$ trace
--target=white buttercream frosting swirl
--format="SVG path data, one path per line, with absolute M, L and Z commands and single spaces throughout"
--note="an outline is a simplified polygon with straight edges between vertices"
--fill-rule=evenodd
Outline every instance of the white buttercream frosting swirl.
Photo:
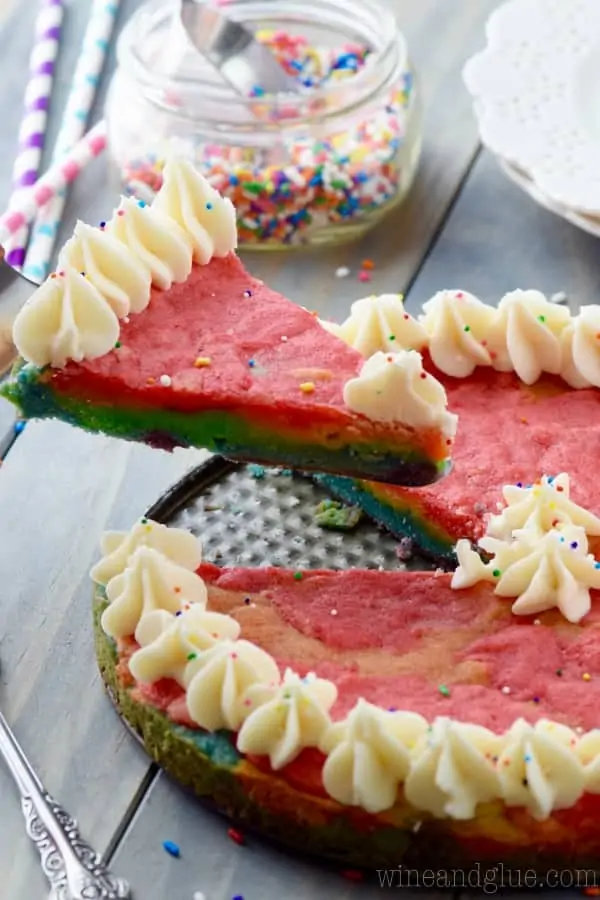
M 577 504 L 570 499 L 570 480 L 568 474 L 562 473 L 555 477 L 543 476 L 536 484 L 526 485 L 519 484 L 505 486 L 502 491 L 506 506 L 500 514 L 490 517 L 486 527 L 486 534 L 502 540 L 510 540 L 516 531 L 525 530 L 542 534 L 559 524 L 571 524 L 583 528 L 588 536 L 600 536 L 600 518 Z
M 195 536 L 185 529 L 163 525 L 147 518 L 142 518 L 128 531 L 108 531 L 103 534 L 101 540 L 102 557 L 91 569 L 90 576 L 95 583 L 106 584 L 115 576 L 122 573 L 127 566 L 131 555 L 141 546 L 150 547 L 158 551 L 176 564 L 192 571 L 196 571 L 202 560 L 202 551 L 201 544 Z
M 120 319 L 132 313 L 140 313 L 148 304 L 150 299 L 151 279 L 149 270 L 126 246 L 107 231 L 78 222 L 75 228 L 73 237 L 66 243 L 61 252 L 58 263 L 59 268 L 70 266 L 83 274 L 98 290 Z
M 600 794 L 600 729 L 593 729 L 581 736 L 576 745 L 576 751 L 578 759 L 583 766 L 584 774 L 585 791 L 594 794 Z
M 449 375 L 460 378 L 470 375 L 477 366 L 488 366 L 493 363 L 488 344 L 497 314 L 495 309 L 485 304 L 467 292 L 446 290 L 438 293 L 423 305 L 424 314 L 420 319 L 428 338 L 428 346 L 431 359 L 439 370 Z
M 135 637 L 141 648 L 132 655 L 129 661 L 129 668 L 134 677 L 141 682 L 151 683 L 163 678 L 173 678 L 185 687 L 189 679 L 186 675 L 192 662 L 203 652 L 210 649 L 222 640 L 236 640 L 240 633 L 240 625 L 233 617 L 204 609 L 203 603 L 195 603 L 175 616 L 162 608 L 144 614 L 135 630 Z
M 561 376 L 572 388 L 600 387 L 600 305 L 589 305 L 581 308 L 579 314 L 573 318 L 561 334 Z
M 451 586 L 456 589 L 466 588 L 482 580 L 495 583 L 495 595 L 515 599 L 511 610 L 518 615 L 533 615 L 556 607 L 569 622 L 579 622 L 591 609 L 590 589 L 600 589 L 600 565 L 589 552 L 585 530 L 576 526 L 566 525 L 560 528 L 552 529 L 543 535 L 525 530 L 519 533 L 513 541 L 505 542 L 489 537 L 479 540 L 479 546 L 493 557 L 490 562 L 484 563 L 478 553 L 471 549 L 469 541 L 459 540 L 456 549 L 459 565 L 452 577 Z
M 493 366 L 502 371 L 514 370 L 521 380 L 529 385 L 537 381 L 543 373 L 560 374 L 562 364 L 561 333 L 570 322 L 569 309 L 550 302 L 541 292 L 532 290 L 518 290 L 506 294 L 500 302 L 492 341 L 496 355 Z
M 577 741 L 574 732 L 564 726 L 544 720 L 539 721 L 533 726 L 521 719 L 516 721 L 504 738 L 505 746 L 498 760 L 498 771 L 502 787 L 501 795 L 506 805 L 526 807 L 535 819 L 544 820 L 555 810 L 572 807 L 583 794 L 585 783 L 584 768 L 573 749 Z
M 171 561 L 160 552 L 148 546 L 140 546 L 131 556 L 123 572 L 113 577 L 106 586 L 106 593 L 109 604 L 103 613 L 101 624 L 105 633 L 114 638 L 131 636 L 135 634 L 140 622 L 145 615 L 156 610 L 164 610 L 172 614 L 179 612 L 186 603 L 199 603 L 204 608 L 207 598 L 207 590 L 204 581 L 196 574 Z
M 273 689 L 272 696 L 252 711 L 243 724 L 237 738 L 237 748 L 243 753 L 268 756 L 273 770 L 281 769 L 296 758 L 304 748 L 317 747 L 323 735 L 331 723 L 328 713 L 337 697 L 337 689 L 333 683 L 310 674 L 302 678 L 288 669 L 280 686 Z M 252 690 L 248 695 L 252 699 Z
M 321 324 L 368 359 L 377 352 L 393 352 L 404 349 L 422 350 L 427 344 L 427 336 L 422 325 L 405 311 L 402 294 L 371 295 L 352 303 L 350 316 L 339 327 L 326 321 Z
M 163 290 L 168 290 L 173 284 L 186 281 L 190 273 L 192 264 L 192 243 L 188 233 L 170 218 L 152 206 L 141 206 L 134 198 L 122 198 L 120 205 L 111 219 L 105 226 L 105 231 L 127 247 L 135 258 L 144 265 L 154 285 Z
M 500 753 L 502 745 L 501 738 L 483 727 L 455 722 L 446 718 L 438 718 L 420 741 L 414 752 L 409 773 L 404 786 L 405 797 L 417 808 L 426 810 L 437 817 L 449 816 L 455 819 L 469 819 L 474 817 L 478 804 L 488 802 L 500 796 L 500 780 L 492 759 Z
M 420 354 L 415 351 L 402 351 L 392 354 L 376 353 L 363 364 L 358 376 L 348 381 L 344 387 L 344 400 L 349 409 L 379 421 L 400 423 L 413 428 L 437 428 L 448 438 L 452 438 L 456 432 L 458 417 L 448 412 L 446 391 L 437 379 L 424 371 Z
M 399 785 L 405 780 L 410 768 L 410 752 L 427 728 L 427 721 L 417 714 L 385 711 L 363 700 L 359 700 L 345 720 L 334 724 L 326 731 L 321 740 L 321 749 L 327 756 L 322 775 L 324 786 L 329 795 L 342 804 L 361 807 L 369 812 L 376 813 L 391 808 L 396 802 Z
M 117 317 L 111 306 L 95 286 L 71 266 L 66 266 L 61 273 L 50 278 L 37 289 L 17 314 L 13 327 L 13 341 L 21 356 L 28 361 L 40 367 L 48 365 L 58 368 L 64 366 L 68 360 L 79 362 L 85 359 L 93 359 L 104 355 L 112 350 L 119 336 L 119 325 Z
M 163 184 L 152 205 L 155 210 L 167 216 L 181 227 L 190 237 L 192 241 L 195 261 L 202 265 L 207 264 L 213 256 L 222 257 L 235 249 L 237 245 L 237 236 L 235 208 L 229 199 L 221 196 L 193 166 L 188 160 L 173 157 L 168 160 L 163 171 Z
M 237 731 L 254 707 L 246 695 L 252 686 L 278 684 L 280 680 L 279 670 L 273 658 L 253 643 L 244 640 L 219 642 L 212 648 L 200 654 L 197 659 L 191 662 L 186 674 L 188 680 L 187 693 L 187 705 L 190 716 L 199 726 L 209 731 L 224 729 Z

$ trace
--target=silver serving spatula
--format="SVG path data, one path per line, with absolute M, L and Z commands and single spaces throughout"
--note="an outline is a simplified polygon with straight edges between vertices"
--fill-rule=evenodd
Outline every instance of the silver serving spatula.
M 39 285 L 8 265 L 4 258 L 4 249 L 0 245 L 0 377 L 8 371 L 14 362 L 18 355 L 12 339 L 12 329 L 14 320 L 17 314 L 27 300 Z
M 218 71 L 222 77 L 241 95 L 249 98 L 257 88 L 265 94 L 298 93 L 299 83 L 283 69 L 270 50 L 256 39 L 252 31 L 229 18 L 215 3 L 208 0 L 181 0 L 181 22 L 192 44 Z

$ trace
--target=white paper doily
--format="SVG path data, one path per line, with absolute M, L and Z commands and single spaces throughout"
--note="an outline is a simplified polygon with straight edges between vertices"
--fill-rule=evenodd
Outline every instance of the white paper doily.
M 482 141 L 498 156 L 524 172 L 548 200 L 580 213 L 600 214 L 600 0 L 508 0 L 493 13 L 487 24 L 487 47 L 468 62 L 463 72 L 466 85 L 473 97 Z

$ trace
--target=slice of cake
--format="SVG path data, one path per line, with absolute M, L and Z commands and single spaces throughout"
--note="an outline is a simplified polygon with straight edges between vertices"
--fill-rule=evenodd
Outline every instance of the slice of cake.
M 475 862 L 531 869 L 595 868 L 600 850 L 600 762 L 598 632 L 600 625 L 600 565 L 588 551 L 587 530 L 599 521 L 571 503 L 561 503 L 556 526 L 548 498 L 531 489 L 520 497 L 521 509 L 506 507 L 481 545 L 492 558 L 487 564 L 464 543 L 458 548 L 462 564 L 453 576 L 441 572 L 325 571 L 225 568 L 200 563 L 187 533 L 142 519 L 129 534 L 110 534 L 103 543 L 104 557 L 94 569 L 96 642 L 101 672 L 120 712 L 141 737 L 150 755 L 177 779 L 239 822 L 260 830 L 298 850 L 328 856 L 355 867 L 470 868 Z
M 479 539 L 505 485 L 532 484 L 545 473 L 570 472 L 569 488 L 573 499 L 600 514 L 600 485 L 592 461 L 600 457 L 600 306 L 584 307 L 579 315 L 571 316 L 567 310 L 548 301 L 538 291 L 516 291 L 503 297 L 497 310 L 460 291 L 444 291 L 428 302 L 419 321 L 407 315 L 398 296 L 365 298 L 354 305 L 351 316 L 342 326 L 326 325 L 355 348 L 372 352 L 417 345 L 423 353 L 425 369 L 444 385 L 451 409 L 459 415 L 460 426 L 453 449 L 453 471 L 435 487 L 414 490 L 326 475 L 318 478 L 338 498 L 357 505 L 395 534 L 411 536 L 418 546 L 437 559 L 455 561 L 454 545 L 459 538 Z
M 447 411 L 444 388 L 423 369 L 417 352 L 377 354 L 366 363 L 362 355 L 322 328 L 316 317 L 250 276 L 234 253 L 236 242 L 234 209 L 186 162 L 171 160 L 165 170 L 164 185 L 150 208 L 124 199 L 112 219 L 95 229 L 80 223 L 62 251 L 58 268 L 25 305 L 16 320 L 12 334 L 23 361 L 4 393 L 26 417 L 56 417 L 87 429 L 168 448 L 176 445 L 205 447 L 227 456 L 412 485 L 430 483 L 445 473 L 457 418 Z

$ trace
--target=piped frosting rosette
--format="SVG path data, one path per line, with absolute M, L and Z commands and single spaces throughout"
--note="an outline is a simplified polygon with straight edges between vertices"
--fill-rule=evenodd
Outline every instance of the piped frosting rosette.
M 520 485 L 508 486 L 504 488 L 505 509 L 488 521 L 486 534 L 477 544 L 487 558 L 487 562 L 466 540 L 459 540 L 456 549 L 459 564 L 452 578 L 452 587 L 456 589 L 467 588 L 480 581 L 488 581 L 494 584 L 497 596 L 515 599 L 511 610 L 517 615 L 534 615 L 556 607 L 569 622 L 579 622 L 591 609 L 590 589 L 600 590 L 600 563 L 589 551 L 587 538 L 600 536 L 600 519 L 571 500 L 569 494 L 569 477 L 564 473 L 554 478 L 545 476 L 534 485 L 526 486 Z

